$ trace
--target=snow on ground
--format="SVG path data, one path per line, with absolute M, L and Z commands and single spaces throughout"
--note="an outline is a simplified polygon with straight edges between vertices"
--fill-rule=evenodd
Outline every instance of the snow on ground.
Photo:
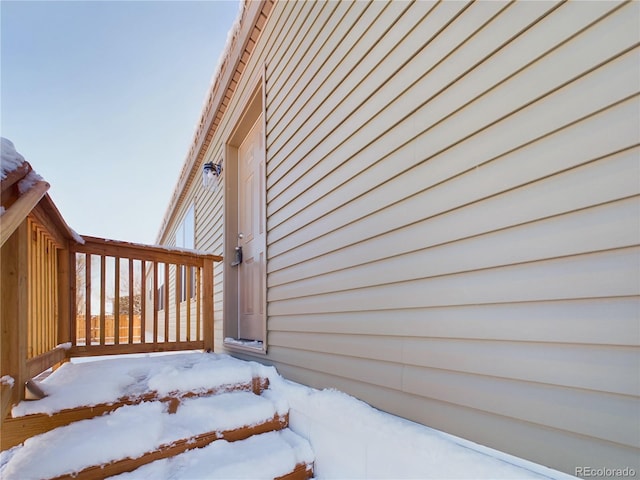
M 314 472 L 317 478 L 356 479 L 398 479 L 402 478 L 427 479 L 536 479 L 544 478 L 565 479 L 574 477 L 404 419 L 375 409 L 366 403 L 337 390 L 317 390 L 290 382 L 279 376 L 270 380 L 272 389 L 286 397 L 290 406 L 290 429 L 309 440 L 316 456 Z
M 257 375 L 269 378 L 271 388 L 263 394 L 265 402 L 278 412 L 289 410 L 291 430 L 311 444 L 315 458 L 315 474 L 317 478 L 413 478 L 463 479 L 498 478 L 520 479 L 531 478 L 574 478 L 567 475 L 379 411 L 352 397 L 336 390 L 317 390 L 285 380 L 273 368 L 223 355 L 200 353 L 183 353 L 168 355 L 148 355 L 137 358 L 121 358 L 65 364 L 40 384 L 50 397 L 33 402 L 24 402 L 14 408 L 14 416 L 40 412 L 50 413 L 73 406 L 101 403 L 151 388 L 165 393 L 185 389 L 206 389 L 223 384 L 247 382 Z M 156 462 L 129 474 L 123 475 L 121 479 L 156 478 L 188 479 L 211 478 L 273 478 L 272 471 L 284 471 L 294 455 L 298 461 L 310 455 L 294 434 L 283 433 L 230 444 L 221 441 L 172 459 Z M 79 457 L 91 455 L 98 434 L 102 458 L 116 458 L 127 444 L 136 444 L 136 456 L 150 449 L 149 445 L 170 440 L 167 432 L 182 436 L 210 427 L 215 416 L 214 399 L 187 400 L 170 419 L 159 402 L 149 402 L 133 416 L 133 407 L 124 407 L 98 420 L 106 424 L 101 427 L 83 427 L 81 422 L 70 427 L 80 430 L 79 449 L 55 457 L 56 468 L 75 469 L 70 466 Z M 2 453 L 0 460 L 0 478 L 24 478 L 24 472 L 14 477 L 16 465 L 25 468 L 27 457 L 46 455 L 48 446 L 58 442 L 54 431 L 29 439 L 24 445 Z M 246 462 L 220 464 L 221 459 L 247 458 L 269 457 L 271 466 L 258 472 Z M 114 428 L 107 428 L 120 422 L 135 422 L 137 434 L 131 438 L 118 438 Z M 273 445 L 287 441 L 295 453 L 276 454 Z

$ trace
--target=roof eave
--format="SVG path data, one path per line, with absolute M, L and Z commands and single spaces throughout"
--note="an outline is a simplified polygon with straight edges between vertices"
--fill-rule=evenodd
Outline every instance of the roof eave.
M 222 62 L 213 82 L 189 151 L 182 168 L 179 178 L 164 216 L 157 238 L 157 243 L 161 244 L 166 241 L 169 230 L 181 205 L 184 201 L 188 191 L 199 171 L 199 166 L 204 163 L 204 158 L 218 127 L 224 113 L 237 87 L 239 77 L 247 64 L 241 60 L 247 57 L 246 53 L 251 54 L 255 45 L 255 40 L 264 26 L 264 21 L 270 12 L 276 0 L 262 0 L 260 1 L 245 1 L 244 8 L 240 22 L 238 33 L 233 39 L 227 55 Z

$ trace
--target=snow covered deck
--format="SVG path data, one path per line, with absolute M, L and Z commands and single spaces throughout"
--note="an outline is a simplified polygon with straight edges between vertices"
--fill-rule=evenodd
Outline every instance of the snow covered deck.
M 193 350 L 212 350 L 214 343 L 214 308 L 213 304 L 214 266 L 222 257 L 205 252 L 125 242 L 79 235 L 68 226 L 47 192 L 49 185 L 37 174 L 9 140 L 1 138 L 1 181 L 2 205 L 0 209 L 2 262 L 0 318 L 2 362 L 0 366 L 0 417 L 3 423 L 10 408 L 25 397 L 25 385 L 31 378 L 71 357 Z
M 175 414 L 170 414 L 166 403 L 155 401 L 121 407 L 103 416 L 59 428 L 29 439 L 23 444 L 2 452 L 0 459 L 0 477 L 10 479 L 55 478 L 81 471 L 92 465 L 108 465 L 126 458 L 139 458 L 188 438 L 196 439 L 205 432 L 231 431 L 242 426 L 258 425 L 264 419 L 288 415 L 288 428 L 252 436 L 232 442 L 222 439 L 173 457 L 157 460 L 119 477 L 127 479 L 150 478 L 276 478 L 314 461 L 314 475 L 321 478 L 570 478 L 563 474 L 381 412 L 341 392 L 333 390 L 320 391 L 287 381 L 272 368 L 223 355 L 197 352 L 176 354 L 121 357 L 64 365 L 39 384 L 49 396 L 41 400 L 19 403 L 13 410 L 14 417 L 49 414 L 84 406 L 103 404 L 154 391 L 157 398 L 174 395 L 181 403 Z M 249 392 L 229 392 L 213 396 L 186 398 L 180 392 L 208 392 L 222 386 L 251 384 L 254 378 L 268 379 L 269 388 L 259 396 Z

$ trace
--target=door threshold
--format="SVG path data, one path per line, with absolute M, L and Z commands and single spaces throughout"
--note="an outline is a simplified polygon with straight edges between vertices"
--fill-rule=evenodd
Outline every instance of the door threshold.
M 250 351 L 254 353 L 259 353 L 266 354 L 266 350 L 264 342 L 259 340 L 243 339 L 238 339 L 230 337 L 226 337 L 223 343 L 225 347 L 233 349 L 237 349 L 246 351 Z

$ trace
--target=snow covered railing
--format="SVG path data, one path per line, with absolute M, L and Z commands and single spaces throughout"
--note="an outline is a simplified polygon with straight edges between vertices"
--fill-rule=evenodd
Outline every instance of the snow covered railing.
M 0 239 L 0 245 L 3 245 L 10 237 L 47 192 L 50 186 L 47 182 L 41 181 L 37 181 L 25 194 L 20 196 L 10 209 L 4 211 L 1 218 Z
M 137 244 L 84 236 L 84 243 L 71 246 L 71 338 L 70 356 L 98 355 L 213 348 L 213 264 L 223 257 L 200 252 Z
M 0 413 L 3 419 L 10 406 L 25 397 L 25 383 L 34 376 L 64 360 L 67 355 L 65 349 L 59 347 L 68 337 L 65 328 L 68 303 L 68 286 L 67 255 L 69 242 L 75 242 L 73 232 L 64 221 L 48 194 L 49 184 L 40 177 L 16 150 L 11 142 L 3 138 L 1 142 L 0 183 L 1 198 L 0 217 L 1 246 L 0 261 L 1 280 L 0 285 L 1 298 L 0 305 L 0 349 L 2 356 L 0 367 L 0 377 L 14 379 L 10 386 L 7 382 L 0 383 Z

